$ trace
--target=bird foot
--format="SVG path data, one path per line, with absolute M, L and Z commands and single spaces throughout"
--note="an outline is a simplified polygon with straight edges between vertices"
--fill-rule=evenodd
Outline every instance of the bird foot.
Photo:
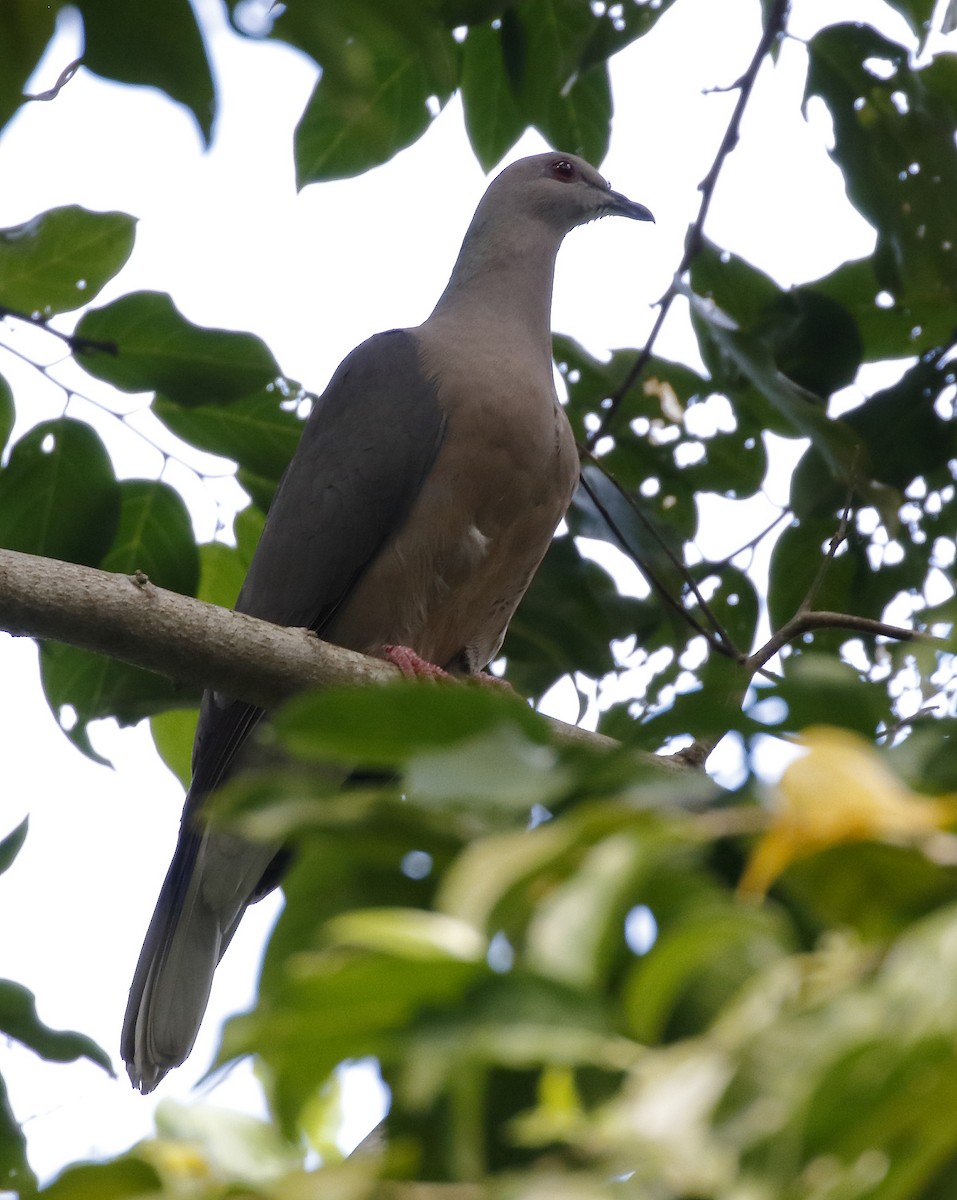
M 407 646 L 390 644 L 382 647 L 382 657 L 397 666 L 405 677 L 416 678 L 441 679 L 450 677 L 447 671 L 433 663 L 426 661 L 413 650 Z
M 516 695 L 518 694 L 508 680 L 491 674 L 485 671 L 483 671 L 469 677 L 481 686 L 498 689 Z

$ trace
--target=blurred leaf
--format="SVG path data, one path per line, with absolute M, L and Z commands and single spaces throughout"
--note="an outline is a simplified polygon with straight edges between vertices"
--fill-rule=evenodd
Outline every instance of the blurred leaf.
M 874 259 L 868 258 L 844 263 L 827 276 L 807 286 L 816 293 L 828 296 L 838 302 L 853 316 L 861 338 L 863 359 L 869 362 L 910 356 L 923 353 L 950 340 L 954 331 L 954 307 L 949 298 L 929 295 L 908 295 L 888 304 L 888 296 L 876 279 Z
M 396 953 L 407 959 L 433 960 L 437 957 L 447 957 L 467 962 L 483 962 L 487 943 L 472 924 L 443 914 L 427 912 L 418 909 L 376 908 L 350 911 L 331 918 L 324 927 L 324 936 L 334 945 L 385 953 Z
M 874 260 L 878 283 L 900 301 L 956 303 L 957 299 L 957 249 L 945 197 L 957 190 L 957 165 L 952 134 L 957 122 L 957 61 L 943 53 L 923 67 L 911 68 L 908 50 L 864 25 L 840 24 L 823 28 L 809 43 L 810 62 L 805 99 L 819 95 L 827 105 L 834 123 L 835 146 L 831 154 L 843 171 L 850 199 L 877 231 L 877 248 Z
M 98 565 L 114 537 L 120 513 L 120 493 L 109 456 L 98 434 L 87 424 L 65 417 L 37 424 L 14 445 L 7 465 L 0 473 L 0 546 L 25 552 L 90 565 Z
M 15 409 L 13 395 L 9 382 L 0 374 L 0 455 L 4 449 L 12 431 L 15 419 Z
M 224 1029 L 218 1059 L 221 1063 L 255 1051 L 269 1070 L 273 1102 L 282 1127 L 291 1132 L 303 1107 L 340 1061 L 374 1055 L 385 1065 L 399 1061 L 418 1014 L 455 1002 L 487 972 L 487 968 L 437 953 L 428 958 L 335 951 L 300 956 L 294 970 L 264 986 L 255 1011 L 229 1020 Z
M 29 817 L 25 817 L 21 823 L 9 834 L 0 841 L 0 875 L 9 869 L 21 849 L 27 834 L 29 822 Z
M 707 895 L 693 900 L 671 920 L 659 922 L 659 935 L 653 947 L 630 967 L 622 999 L 630 1033 L 640 1041 L 652 1044 L 704 1031 L 721 1010 L 758 971 L 780 960 L 791 947 L 786 923 L 777 912 L 733 903 L 721 895 Z
M 155 1168 L 138 1158 L 124 1156 L 105 1163 L 84 1163 L 68 1167 L 40 1192 L 44 1200 L 135 1200 L 142 1196 L 165 1194 L 160 1177 Z
M 305 423 L 285 407 L 283 392 L 271 383 L 258 392 L 237 398 L 225 404 L 183 406 L 158 395 L 152 403 L 152 411 L 172 432 L 197 448 L 235 461 L 246 469 L 278 482 L 297 446 Z
M 174 100 L 187 106 L 195 117 L 206 144 L 211 138 L 215 106 L 214 84 L 201 31 L 188 0 L 154 0 L 142 9 L 116 5 L 112 0 L 78 0 L 84 23 L 85 43 L 83 64 L 90 71 L 121 83 L 158 87 Z
M 553 889 L 537 908 L 526 930 L 526 962 L 538 973 L 582 989 L 597 989 L 607 965 L 610 941 L 619 945 L 623 940 L 623 917 L 632 904 L 634 884 L 646 865 L 642 842 L 627 833 L 618 833 L 599 842 L 586 853 L 573 876 Z
M 78 338 L 115 347 L 115 352 L 90 348 L 76 352 L 75 357 L 89 373 L 127 392 L 161 391 L 168 399 L 184 406 L 223 403 L 243 397 L 277 379 L 281 373 L 275 360 L 263 341 L 254 335 L 199 327 L 183 318 L 168 295 L 152 292 L 131 293 L 99 309 L 86 312 L 75 329 Z
M 303 1153 L 299 1147 L 281 1138 L 274 1125 L 250 1115 L 204 1104 L 184 1104 L 165 1098 L 156 1108 L 156 1125 L 159 1138 L 183 1150 L 190 1146 L 202 1157 L 207 1170 L 223 1178 L 245 1182 L 253 1187 L 277 1180 L 303 1164 Z M 160 1142 L 152 1143 L 158 1166 L 164 1161 Z M 144 1158 L 151 1148 L 147 1142 L 143 1149 Z
M 124 265 L 133 250 L 136 219 L 121 212 L 93 212 L 75 205 L 52 209 L 19 226 L 0 230 L 0 303 L 29 315 L 35 313 L 45 316 L 72 310 L 87 304 Z
M 931 20 L 935 6 L 935 0 L 886 0 L 892 7 L 904 16 L 915 35 L 923 46 L 929 32 Z
M 57 7 L 52 4 L 38 4 L 33 0 L 8 0 L 0 9 L 0 131 L 13 116 L 24 101 L 23 91 L 54 31 Z
M 28 1197 L 33 1195 L 37 1188 L 37 1179 L 30 1167 L 26 1152 L 26 1140 L 22 1130 L 10 1106 L 6 1086 L 0 1075 L 0 1180 L 18 1197 Z
M 423 685 L 418 681 L 401 681 L 381 687 L 338 688 L 293 698 L 276 716 L 272 724 L 281 743 L 293 753 L 308 760 L 389 767 L 396 766 L 422 750 L 433 751 L 509 725 L 533 741 L 545 741 L 545 724 L 522 701 L 502 690 L 480 685 Z
M 853 730 L 872 739 L 881 723 L 889 718 L 888 701 L 882 689 L 878 689 L 855 668 L 834 656 L 805 649 L 799 654 L 790 655 L 785 659 L 783 678 L 773 684 L 761 683 L 757 695 L 759 702 L 773 697 L 783 701 L 787 708 L 787 716 L 782 731 L 798 731 L 808 726 L 823 723 Z
M 160 481 L 128 480 L 119 483 L 121 501 L 119 527 L 112 545 L 100 564 L 103 570 L 131 574 L 142 570 L 155 585 L 189 596 L 196 595 L 199 575 L 199 560 L 189 514 L 179 493 Z
M 32 1050 L 43 1059 L 54 1062 L 72 1062 L 84 1057 L 99 1066 L 112 1077 L 112 1066 L 108 1055 L 90 1039 L 79 1033 L 53 1030 L 44 1024 L 37 1015 L 34 994 L 21 985 L 7 980 L 0 980 L 0 1030 L 5 1036 L 15 1039 Z

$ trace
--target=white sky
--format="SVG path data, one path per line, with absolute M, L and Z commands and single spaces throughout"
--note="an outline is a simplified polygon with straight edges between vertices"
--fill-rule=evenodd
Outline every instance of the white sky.
M 466 145 L 459 102 L 453 101 L 422 140 L 388 164 L 359 179 L 295 191 L 290 136 L 316 75 L 308 60 L 279 44 L 250 45 L 225 28 L 212 0 L 205 1 L 222 105 L 214 148 L 204 156 L 192 118 L 154 92 L 113 87 L 80 72 L 54 103 L 30 105 L 0 139 L 0 226 L 10 226 L 61 203 L 129 212 L 141 218 L 133 259 L 100 300 L 140 288 L 169 291 L 184 314 L 198 323 L 254 331 L 266 339 L 285 372 L 318 392 L 347 350 L 378 329 L 417 324 L 428 314 L 443 285 L 485 180 Z M 183 793 L 153 752 L 147 728 L 120 732 L 105 722 L 93 733 L 96 746 L 116 764 L 113 772 L 86 761 L 59 734 L 38 687 L 33 644 L 0 635 L 0 718 L 4 764 L 0 836 L 30 811 L 31 832 L 15 867 L 0 879 L 0 916 L 5 934 L 0 974 L 33 988 L 47 1023 L 88 1033 L 114 1056 L 133 965 L 173 846 Z M 601 167 L 616 188 L 653 209 L 656 227 L 611 220 L 573 232 L 560 255 L 552 325 L 595 350 L 643 343 L 698 203 L 697 185 L 710 165 L 735 96 L 704 92 L 734 82 L 750 58 L 758 33 L 758 0 L 680 0 L 650 36 L 612 64 L 616 112 L 611 152 Z M 725 167 L 706 232 L 787 284 L 813 278 L 872 248 L 873 232 L 847 205 L 840 175 L 825 154 L 828 120 L 814 107 L 810 125 L 799 116 L 805 55 L 798 42 L 789 42 L 773 71 L 765 66 L 744 124 L 742 144 Z M 278 903 L 274 897 L 250 912 L 217 975 L 207 1019 L 193 1056 L 147 1100 L 91 1065 L 47 1065 L 16 1046 L 0 1048 L 0 1062 L 17 1116 L 25 1120 L 32 1165 L 45 1177 L 72 1160 L 117 1152 L 150 1131 L 157 1098 L 189 1099 L 215 1048 L 220 1020 L 252 999 L 256 960 Z M 795 0 L 792 30 L 806 38 L 821 24 L 847 18 L 877 20 L 888 35 L 907 41 L 906 25 L 877 0 Z M 163 460 L 147 442 L 83 404 L 70 404 L 70 414 L 96 421 L 123 476 L 157 476 Z M 63 395 L 0 354 L 19 401 L 19 431 L 62 412 Z M 206 484 L 175 464 L 163 476 L 186 494 L 201 538 L 213 536 L 216 497 L 236 500 L 234 484 Z M 259 1092 L 246 1066 L 208 1093 L 211 1103 L 256 1108 Z M 694 354 L 679 305 L 656 348 L 676 358 Z M 68 30 L 30 89 L 47 88 L 77 51 Z M 131 426 L 157 433 L 140 399 L 121 398 Z M 546 148 L 529 134 L 508 159 Z M 705 518 L 710 530 L 728 520 L 717 505 Z M 0 339 L 36 347 L 5 325 Z M 109 394 L 83 379 L 90 396 Z

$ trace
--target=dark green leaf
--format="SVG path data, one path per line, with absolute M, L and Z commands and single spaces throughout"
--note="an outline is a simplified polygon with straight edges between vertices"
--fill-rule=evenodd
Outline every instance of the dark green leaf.
M 112 545 L 101 564 L 103 570 L 131 574 L 140 570 L 158 586 L 190 596 L 195 595 L 199 576 L 199 562 L 189 514 L 179 494 L 167 485 L 158 481 L 130 480 L 120 483 L 121 504 L 119 528 Z
M 661 620 L 658 605 L 620 595 L 611 576 L 598 565 L 583 558 L 571 537 L 555 539 L 510 625 L 503 651 L 507 659 L 507 679 L 523 694 L 540 696 L 562 676 L 579 671 L 597 679 L 617 666 L 609 642 L 635 636 L 641 640 L 649 623 Z
M 108 1055 L 95 1043 L 84 1035 L 70 1031 L 56 1031 L 45 1025 L 37 1015 L 34 995 L 21 985 L 7 980 L 0 980 L 0 1032 L 20 1042 L 48 1061 L 63 1063 L 85 1058 L 99 1066 L 112 1076 L 112 1066 Z
M 957 246 L 947 197 L 957 192 L 957 156 L 954 152 L 953 131 L 957 124 L 957 59 L 943 53 L 921 68 L 911 68 L 908 51 L 865 25 L 841 24 L 826 27 L 811 40 L 806 97 L 821 96 L 833 116 L 835 141 L 833 156 L 843 171 L 850 200 L 877 230 L 877 248 L 874 261 L 878 283 L 897 300 L 917 305 L 957 303 Z
M 787 716 L 781 731 L 798 731 L 812 725 L 828 724 L 851 729 L 872 738 L 881 722 L 889 719 L 888 701 L 883 689 L 878 689 L 857 670 L 829 654 L 805 650 L 799 654 L 792 654 L 785 660 L 783 678 L 774 684 L 761 684 L 757 698 L 762 701 L 773 697 L 784 702 L 787 708 Z
M 858 460 L 858 441 L 845 423 L 826 417 L 818 398 L 791 381 L 778 370 L 768 346 L 756 335 L 743 332 L 718 309 L 693 298 L 692 313 L 700 348 L 718 382 L 728 390 L 737 404 L 756 406 L 756 413 L 760 413 L 762 404 L 767 406 L 790 426 L 791 436 L 808 436 L 825 458 L 832 472 L 840 479 L 850 479 Z
M 132 250 L 135 236 L 135 218 L 119 212 L 93 212 L 75 205 L 52 209 L 19 226 L 0 230 L 0 304 L 29 315 L 35 313 L 45 316 L 72 310 L 86 305 L 125 264 Z
M 116 5 L 112 0 L 79 0 L 85 31 L 84 67 L 100 75 L 124 83 L 157 87 L 192 111 L 207 143 L 211 137 L 215 102 L 213 80 L 202 35 L 189 0 L 152 0 L 145 6 Z
M 293 412 L 284 407 L 284 392 L 272 383 L 261 390 L 222 405 L 192 405 L 185 407 L 158 395 L 152 405 L 154 414 L 179 437 L 202 450 L 234 460 L 247 471 L 276 484 L 289 462 L 301 436 L 303 423 Z
M 0 545 L 19 551 L 96 566 L 112 541 L 119 520 L 120 494 L 107 453 L 96 431 L 84 423 L 68 418 L 62 418 L 36 426 L 14 445 L 7 467 L 0 471 Z
M 0 875 L 9 869 L 23 845 L 27 834 L 29 820 L 27 816 L 14 830 L 0 841 Z
M 922 47 L 930 31 L 930 25 L 934 10 L 936 0 L 886 0 L 890 5 L 904 16 Z
M 0 130 L 5 126 L 23 101 L 23 90 L 53 32 L 58 5 L 37 3 L 33 0 L 7 0 L 0 8 Z
M 552 98 L 541 117 L 535 122 L 536 126 L 550 144 L 568 148 L 591 162 L 600 163 L 606 156 L 610 141 L 613 106 L 607 65 L 599 64 L 580 74 L 567 90 Z
M 94 749 L 89 741 L 88 726 L 91 721 L 113 716 L 120 725 L 130 725 L 156 713 L 198 701 L 198 695 L 165 678 L 107 657 L 56 642 L 43 642 L 41 646 L 40 664 L 42 684 L 47 701 L 62 730 L 73 744 L 94 761 L 107 763 Z
M 868 258 L 845 263 L 828 276 L 809 285 L 810 290 L 837 300 L 853 316 L 861 338 L 863 359 L 867 362 L 906 357 L 922 353 L 951 339 L 954 331 L 954 307 L 950 298 L 930 295 L 909 295 L 889 305 L 875 274 L 873 259 Z
M 88 372 L 127 392 L 159 391 L 174 402 L 184 406 L 223 403 L 248 395 L 278 378 L 281 373 L 273 356 L 262 340 L 251 334 L 198 327 L 183 318 L 169 296 L 151 291 L 128 294 L 104 307 L 86 313 L 77 326 L 76 335 L 91 342 L 112 346 L 113 350 L 87 348 L 75 356 Z
M 36 1192 L 37 1180 L 29 1165 L 26 1152 L 26 1140 L 10 1105 L 4 1080 L 0 1076 L 0 1181 L 5 1189 L 10 1189 L 12 1193 L 18 1197 L 30 1197 Z
M 515 143 L 527 125 L 519 110 L 506 72 L 502 44 L 503 30 L 486 25 L 471 27 L 463 47 L 461 89 L 466 127 L 473 151 L 484 170 L 490 171 Z
M 416 140 L 430 124 L 434 115 L 428 104 L 433 96 L 443 103 L 448 94 L 447 88 L 439 88 L 419 47 L 412 44 L 392 46 L 381 52 L 375 45 L 354 44 L 344 48 L 342 61 L 326 67 L 296 127 L 294 147 L 298 188 L 311 183 L 354 176 L 389 159 Z M 450 63 L 454 61 L 454 43 L 448 35 L 435 35 Z M 455 77 L 450 68 L 449 81 Z
M 13 394 L 9 384 L 4 377 L 0 374 L 0 456 L 12 432 L 15 419 L 15 410 Z

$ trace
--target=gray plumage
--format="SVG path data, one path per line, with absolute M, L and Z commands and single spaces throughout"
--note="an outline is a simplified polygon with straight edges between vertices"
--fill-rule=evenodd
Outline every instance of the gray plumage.
M 576 156 L 551 152 L 514 162 L 492 182 L 475 212 L 447 287 L 427 321 L 416 328 L 378 334 L 358 347 L 341 363 L 305 426 L 301 442 L 280 484 L 236 608 L 278 624 L 309 627 L 327 640 L 373 655 L 396 643 L 453 673 L 479 673 L 498 653 L 510 620 L 568 505 L 578 477 L 578 459 L 570 427 L 554 390 L 551 356 L 550 311 L 555 258 L 563 236 L 575 226 L 609 213 L 650 221 L 649 211 L 614 192 L 594 169 Z M 202 802 L 231 772 L 244 743 L 264 714 L 248 704 L 207 693 L 203 698 L 193 752 L 193 772 L 176 849 L 135 971 L 122 1037 L 122 1053 L 134 1086 L 148 1093 L 191 1050 L 207 1004 L 213 973 L 246 908 L 277 883 L 282 863 L 276 851 L 203 826 Z

